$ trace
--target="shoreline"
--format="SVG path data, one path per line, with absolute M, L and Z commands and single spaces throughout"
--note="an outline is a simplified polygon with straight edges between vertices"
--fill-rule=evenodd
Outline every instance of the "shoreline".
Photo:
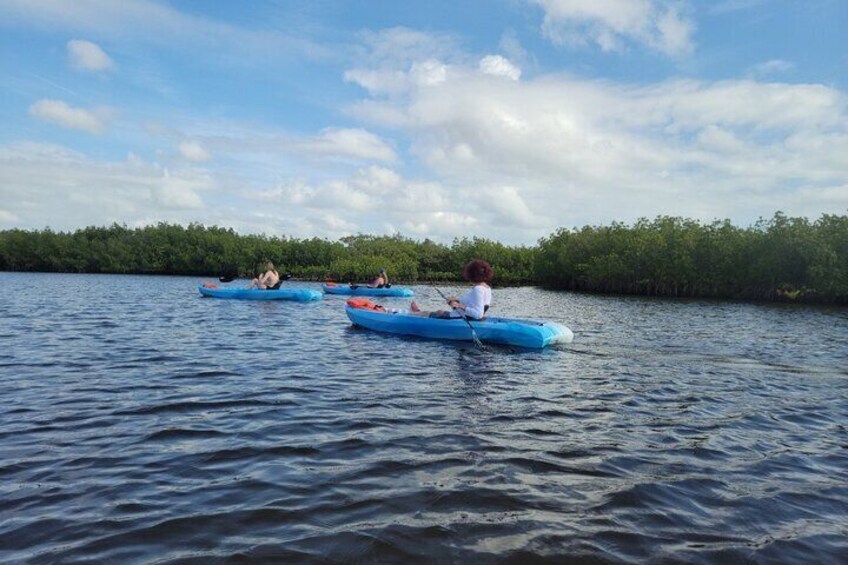
M 669 301 L 689 302 L 693 301 L 722 302 L 741 304 L 819 306 L 842 308 L 848 308 L 848 298 L 841 300 L 820 300 L 801 293 L 794 296 L 776 294 L 773 299 L 724 296 L 701 295 L 697 296 L 650 293 L 605 292 L 582 289 L 572 289 L 545 285 L 537 281 L 528 280 L 517 282 L 493 282 L 493 288 L 515 288 L 524 287 L 559 293 L 571 293 L 579 295 L 618 298 L 633 298 Z M 42 271 L 26 271 L 0 270 L 0 273 L 35 274 L 40 275 L 91 275 L 122 276 L 203 278 L 214 279 L 217 283 L 218 275 L 205 275 L 174 273 L 136 273 L 102 272 Z M 395 279 L 391 284 L 429 286 L 436 287 L 441 285 L 462 286 L 468 283 L 463 279 L 421 280 Z M 326 278 L 302 277 L 293 277 L 287 282 L 314 283 L 326 283 Z M 226 284 L 230 284 L 240 281 L 249 281 L 250 277 L 240 277 Z M 348 281 L 332 281 L 338 284 L 348 284 Z

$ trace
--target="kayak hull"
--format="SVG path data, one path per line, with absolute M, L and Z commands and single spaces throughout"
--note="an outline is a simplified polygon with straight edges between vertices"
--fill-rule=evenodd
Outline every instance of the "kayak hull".
M 197 290 L 205 297 L 209 297 L 225 299 L 256 300 L 285 300 L 305 302 L 322 299 L 322 293 L 316 290 L 301 288 L 283 288 L 276 290 L 268 290 L 237 288 L 208 288 L 200 285 Z
M 353 324 L 375 331 L 403 335 L 410 335 L 424 338 L 463 341 L 473 341 L 472 331 L 464 319 L 438 319 L 411 315 L 407 313 L 388 313 L 365 309 L 352 308 L 346 305 L 346 313 Z M 469 321 L 482 342 L 529 348 L 540 349 L 556 343 L 571 343 L 574 335 L 569 328 L 557 323 L 494 317 L 489 317 L 482 321 Z
M 411 297 L 415 294 L 411 289 L 402 287 L 376 288 L 372 288 L 365 286 L 360 286 L 356 288 L 352 288 L 346 284 L 332 285 L 324 284 L 322 287 L 325 293 L 329 294 L 351 296 L 367 296 L 390 297 Z

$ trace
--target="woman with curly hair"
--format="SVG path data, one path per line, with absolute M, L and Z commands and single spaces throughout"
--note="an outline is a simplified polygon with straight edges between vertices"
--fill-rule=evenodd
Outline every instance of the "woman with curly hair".
M 489 284 L 493 277 L 494 271 L 490 264 L 483 260 L 475 259 L 467 263 L 463 269 L 463 277 L 474 285 L 471 289 L 459 298 L 451 296 L 447 298 L 447 303 L 452 309 L 448 311 L 442 310 L 434 312 L 422 312 L 413 300 L 410 310 L 418 315 L 436 318 L 465 318 L 477 320 L 482 319 L 492 302 L 492 290 Z

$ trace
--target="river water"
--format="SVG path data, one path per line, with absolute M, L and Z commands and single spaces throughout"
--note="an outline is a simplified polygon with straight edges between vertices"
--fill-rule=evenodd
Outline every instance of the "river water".
M 542 351 L 494 348 L 382 335 L 350 326 L 338 297 L 311 303 L 231 301 L 199 298 L 198 278 L 0 273 L 0 560 L 7 562 L 187 562 L 272 561 L 297 563 L 400 562 L 617 562 L 642 563 L 843 562 L 848 554 L 848 309 L 593 296 L 524 288 L 495 289 L 494 315 L 555 320 L 575 330 L 574 343 Z M 425 307 L 440 304 L 435 289 L 416 285 L 417 301 Z

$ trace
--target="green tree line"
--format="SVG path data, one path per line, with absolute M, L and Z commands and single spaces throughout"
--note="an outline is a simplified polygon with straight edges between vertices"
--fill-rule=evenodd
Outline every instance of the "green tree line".
M 256 274 L 269 259 L 282 271 L 290 272 L 296 278 L 317 280 L 360 281 L 373 278 L 381 268 L 387 268 L 391 279 L 408 281 L 457 280 L 466 261 L 478 257 L 485 257 L 496 267 L 496 281 L 503 285 L 531 282 L 535 249 L 527 247 L 515 247 L 480 238 L 457 239 L 449 246 L 428 240 L 416 241 L 399 235 L 389 236 L 355 235 L 332 241 L 320 238 L 304 239 L 270 237 L 263 235 L 240 235 L 230 229 L 192 224 L 186 227 L 165 223 L 133 229 L 117 224 L 108 227 L 89 227 L 72 232 L 57 232 L 47 229 L 30 231 L 14 229 L 0 232 L 0 270 L 22 271 L 187 275 L 214 276 L 234 271 L 246 277 Z
M 608 226 L 587 226 L 580 229 L 563 229 L 540 241 L 537 251 L 534 276 L 538 283 L 555 288 L 582 291 L 685 297 L 709 297 L 766 300 L 800 300 L 829 303 L 848 303 L 848 216 L 824 215 L 814 222 L 802 217 L 790 218 L 778 212 L 773 218 L 760 220 L 748 228 L 735 227 L 727 220 L 704 224 L 693 220 L 665 216 L 650 220 L 643 219 L 630 226 L 618 222 Z
M 162 274 L 214 276 L 233 271 L 249 277 L 268 259 L 297 278 L 316 280 L 359 281 L 370 279 L 384 266 L 394 281 L 458 281 L 464 263 L 473 258 L 485 258 L 496 270 L 495 284 L 538 284 L 551 288 L 579 291 L 685 297 L 710 297 L 767 300 L 795 300 L 848 304 L 848 215 L 823 215 L 815 221 L 779 213 L 744 229 L 733 225 L 728 220 L 705 223 L 677 217 L 642 219 L 629 226 L 624 223 L 559 230 L 532 247 L 508 246 L 483 238 L 463 238 L 446 245 L 427 240 L 419 241 L 400 236 L 354 235 L 335 241 L 320 238 L 302 239 L 238 234 L 231 229 L 191 224 L 186 227 L 165 223 L 132 229 L 117 224 L 107 227 L 89 227 L 72 232 L 15 229 L 0 231 L 0 270 L 96 273 Z

